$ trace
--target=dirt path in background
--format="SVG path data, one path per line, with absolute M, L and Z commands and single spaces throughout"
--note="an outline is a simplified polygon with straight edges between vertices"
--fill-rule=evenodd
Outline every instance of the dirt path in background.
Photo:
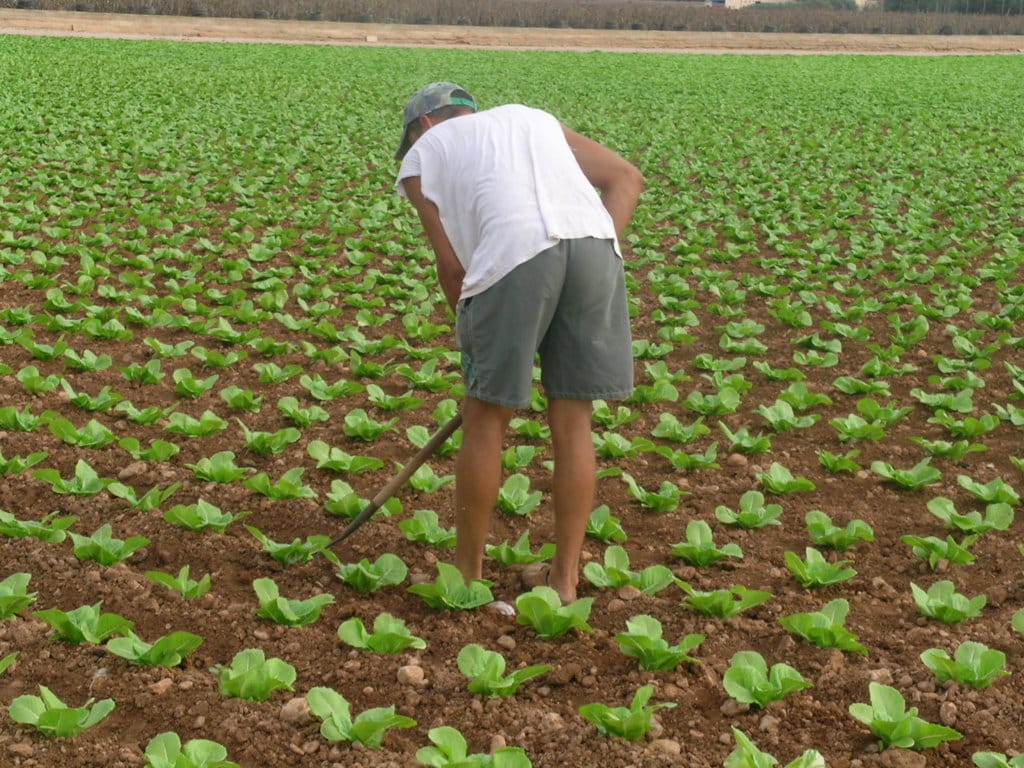
M 962 54 L 1024 53 L 1024 37 L 1008 36 L 857 35 L 604 30 L 339 23 L 326 22 L 177 17 L 0 9 L 0 33 L 195 41 L 247 41 L 349 45 L 380 45 L 460 48 L 563 49 L 681 53 L 859 53 L 921 55 Z

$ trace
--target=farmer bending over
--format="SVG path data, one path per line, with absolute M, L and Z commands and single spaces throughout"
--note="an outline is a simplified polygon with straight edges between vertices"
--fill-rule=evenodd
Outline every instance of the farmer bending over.
M 596 461 L 591 429 L 592 400 L 628 398 L 634 388 L 631 343 L 622 259 L 618 241 L 632 216 L 643 187 L 643 176 L 633 165 L 603 145 L 577 134 L 544 111 L 514 104 L 477 112 L 474 97 L 454 83 L 432 83 L 414 94 L 405 106 L 397 190 L 414 204 L 436 257 L 440 286 L 457 317 L 456 329 L 467 393 L 463 405 L 463 442 L 456 461 L 456 565 L 466 580 L 481 578 L 484 547 L 501 482 L 501 450 L 513 410 L 529 405 L 535 355 L 539 353 L 554 454 L 553 494 L 556 553 L 550 568 L 533 571 L 533 582 L 550 584 L 565 603 L 576 599 L 580 555 L 595 492 Z

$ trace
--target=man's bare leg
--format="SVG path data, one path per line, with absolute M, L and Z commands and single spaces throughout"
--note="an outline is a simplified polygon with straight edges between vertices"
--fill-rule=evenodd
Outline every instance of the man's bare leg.
M 564 603 L 575 600 L 579 574 L 579 562 L 587 524 L 593 507 L 596 479 L 596 461 L 591 429 L 592 402 L 587 400 L 551 399 L 548 405 L 549 424 L 551 428 L 554 454 L 553 498 L 554 502 L 556 553 L 548 575 L 548 584 L 557 592 Z
M 463 433 L 462 444 L 456 460 L 455 520 L 457 533 L 455 563 L 466 581 L 482 577 L 482 564 L 486 539 L 501 483 L 501 451 L 505 434 L 513 411 L 509 408 L 466 396 L 463 402 Z

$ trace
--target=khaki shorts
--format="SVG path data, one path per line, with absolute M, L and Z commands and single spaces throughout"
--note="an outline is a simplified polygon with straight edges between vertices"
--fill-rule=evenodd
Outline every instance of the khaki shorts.
M 535 357 L 539 352 L 544 395 L 551 399 L 623 399 L 633 392 L 633 362 L 623 264 L 608 240 L 586 238 L 561 241 L 513 270 L 492 287 L 459 303 L 456 327 L 467 393 L 474 398 L 512 408 L 523 408 L 530 403 Z

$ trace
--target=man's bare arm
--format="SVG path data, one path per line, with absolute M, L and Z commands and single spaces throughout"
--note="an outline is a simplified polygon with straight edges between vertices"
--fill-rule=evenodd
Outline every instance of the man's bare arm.
M 591 184 L 601 191 L 602 200 L 614 223 L 617 235 L 621 238 L 632 217 L 644 185 L 643 175 L 636 167 L 607 147 L 562 125 L 565 137 L 580 167 Z
M 415 207 L 437 260 L 437 271 L 442 290 L 450 307 L 454 311 L 458 302 L 465 273 L 444 230 L 437 207 L 423 195 L 419 176 L 405 178 L 402 183 L 409 199 Z

